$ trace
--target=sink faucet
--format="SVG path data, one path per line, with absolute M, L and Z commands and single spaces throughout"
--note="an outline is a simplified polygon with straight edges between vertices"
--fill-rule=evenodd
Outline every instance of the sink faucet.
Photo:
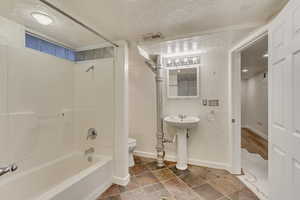
M 183 114 L 179 114 L 178 117 L 182 120 L 187 117 L 187 116 Z
M 18 168 L 19 167 L 15 164 L 11 164 L 13 165 L 8 165 L 10 166 L 0 168 L 0 176 L 7 174 L 7 173 L 16 171 Z

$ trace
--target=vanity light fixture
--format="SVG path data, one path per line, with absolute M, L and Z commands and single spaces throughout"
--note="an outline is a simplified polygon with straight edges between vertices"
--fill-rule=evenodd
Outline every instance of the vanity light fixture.
M 246 73 L 250 70 L 246 69 L 242 69 L 243 74 L 244 73 Z
M 204 50 L 198 50 L 198 51 L 183 52 L 171 54 L 169 54 L 164 55 L 162 56 L 166 58 L 175 57 L 188 56 L 198 54 L 202 54 L 207 52 Z
M 52 24 L 54 21 L 50 16 L 44 13 L 38 12 L 35 12 L 31 13 L 31 16 L 39 23 L 46 26 Z

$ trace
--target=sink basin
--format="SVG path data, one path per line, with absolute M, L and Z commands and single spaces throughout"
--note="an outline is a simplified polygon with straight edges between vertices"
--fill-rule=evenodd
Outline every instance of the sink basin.
M 187 129 L 195 127 L 200 121 L 201 120 L 197 117 L 189 116 L 182 118 L 181 118 L 178 116 L 167 116 L 169 117 L 165 117 L 164 121 L 170 125 L 178 128 Z

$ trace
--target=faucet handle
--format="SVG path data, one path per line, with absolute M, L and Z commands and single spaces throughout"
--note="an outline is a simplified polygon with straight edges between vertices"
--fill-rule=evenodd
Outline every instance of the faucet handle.
M 18 166 L 14 163 L 9 167 L 11 168 L 10 171 L 13 172 L 17 170 L 18 168 Z
M 16 171 L 18 168 L 19 167 L 15 164 L 12 164 L 6 167 L 1 167 L 0 170 L 0 176 L 7 174 L 7 173 Z
M 88 129 L 87 140 L 90 138 L 92 139 L 96 139 L 96 138 L 98 135 L 98 133 L 96 129 L 94 128 L 90 128 Z

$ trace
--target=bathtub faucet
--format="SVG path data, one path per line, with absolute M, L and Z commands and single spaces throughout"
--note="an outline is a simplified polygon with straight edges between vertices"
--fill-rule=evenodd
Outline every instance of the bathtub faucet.
M 95 152 L 95 149 L 93 147 L 89 147 L 91 148 L 85 150 L 85 155 L 87 155 L 91 154 Z
M 10 166 L 0 168 L 0 176 L 7 174 L 7 173 L 16 171 L 18 168 L 19 167 L 15 164 L 13 164 L 9 165 Z
M 94 128 L 89 128 L 88 130 L 87 137 L 87 141 L 90 137 L 92 140 L 96 139 L 96 138 L 98 134 L 96 129 Z

